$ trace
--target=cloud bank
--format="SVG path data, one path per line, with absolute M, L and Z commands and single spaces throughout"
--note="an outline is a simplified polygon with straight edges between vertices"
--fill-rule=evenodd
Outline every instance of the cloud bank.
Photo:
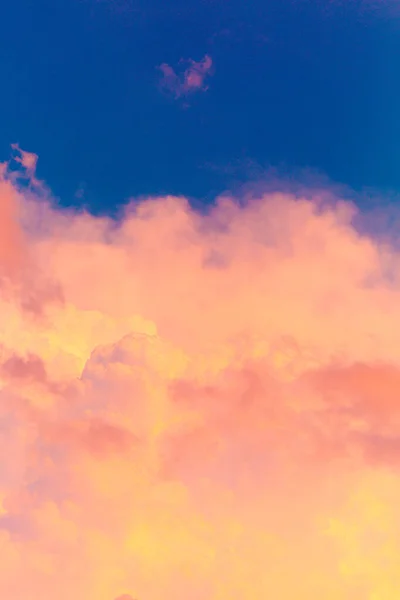
M 190 64 L 181 75 L 177 74 L 171 66 L 165 63 L 159 66 L 162 76 L 160 82 L 161 88 L 173 95 L 176 99 L 190 95 L 196 92 L 205 92 L 208 88 L 205 83 L 206 79 L 212 74 L 213 64 L 211 57 L 206 54 L 203 59 L 197 62 L 191 59 L 187 61 L 180 61 Z
M 3 164 L 0 185 L 0 286 L 0 597 L 36 600 L 211 600 L 269 598 L 284 600 L 396 600 L 400 586 L 400 476 L 400 302 L 399 253 L 388 243 L 361 232 L 354 222 L 359 216 L 353 204 L 313 190 L 300 196 L 270 192 L 242 202 L 223 196 L 205 215 L 194 211 L 183 197 L 152 198 L 129 206 L 120 222 L 60 209 L 19 182 L 18 173 Z M 34 169 L 34 161 L 22 153 L 20 168 Z

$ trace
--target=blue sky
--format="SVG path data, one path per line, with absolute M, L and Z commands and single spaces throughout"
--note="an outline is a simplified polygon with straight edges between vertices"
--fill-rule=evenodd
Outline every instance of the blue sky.
M 38 176 L 45 179 L 62 204 L 85 203 L 94 211 L 108 211 L 128 197 L 163 193 L 182 194 L 206 201 L 223 191 L 258 175 L 270 166 L 282 168 L 288 174 L 294 169 L 312 168 L 355 188 L 400 189 L 400 121 L 397 101 L 400 89 L 400 22 L 388 3 L 275 0 L 203 0 L 166 0 L 74 0 L 50 2 L 22 0 L 4 7 L 0 24 L 0 66 L 5 84 L 0 95 L 0 108 L 3 116 L 0 137 L 0 156 L 7 159 L 11 142 L 39 155 Z M 159 65 L 167 64 L 179 74 L 188 64 L 181 60 L 201 61 L 206 54 L 212 59 L 213 71 L 207 80 L 207 89 L 178 99 L 161 88 Z

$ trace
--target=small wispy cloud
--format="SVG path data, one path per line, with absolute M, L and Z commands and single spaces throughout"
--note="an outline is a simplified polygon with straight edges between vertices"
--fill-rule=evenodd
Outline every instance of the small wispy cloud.
M 14 157 L 14 161 L 20 164 L 27 171 L 30 176 L 35 172 L 38 158 L 36 154 L 22 150 L 17 143 L 10 145 L 16 154 Z
M 187 96 L 194 93 L 207 90 L 206 80 L 213 72 L 213 61 L 209 55 L 205 55 L 203 59 L 197 62 L 191 59 L 187 60 L 181 60 L 180 64 L 188 64 L 187 68 L 181 73 L 174 71 L 176 70 L 165 62 L 158 67 L 162 74 L 160 84 L 161 88 L 172 94 L 176 99 Z

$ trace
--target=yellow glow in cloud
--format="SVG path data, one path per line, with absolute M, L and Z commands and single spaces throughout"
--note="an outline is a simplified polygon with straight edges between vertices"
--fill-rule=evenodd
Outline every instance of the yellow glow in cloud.
M 397 600 L 400 588 L 400 522 L 398 515 L 400 492 L 400 307 L 399 252 L 354 228 L 355 208 L 339 199 L 324 206 L 312 192 L 301 197 L 269 192 L 241 205 L 225 196 L 204 216 L 195 212 L 183 198 L 156 198 L 128 206 L 122 222 L 61 210 L 23 190 L 5 165 L 1 170 L 0 281 L 0 597 L 36 600 L 246 600 L 257 598 L 288 600 Z M 36 156 L 21 152 L 19 162 L 28 178 L 34 178 Z

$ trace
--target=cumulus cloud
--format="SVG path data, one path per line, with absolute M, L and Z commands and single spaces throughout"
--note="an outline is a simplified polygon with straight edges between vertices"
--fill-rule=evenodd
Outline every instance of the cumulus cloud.
M 301 194 L 269 191 L 247 199 L 221 198 L 206 212 L 196 213 L 182 197 L 151 198 L 128 206 L 121 221 L 58 209 L 21 186 L 4 164 L 0 184 L 0 205 L 3 212 L 0 261 L 4 293 L 0 297 L 0 597 L 75 600 L 212 600 L 260 598 L 350 600 L 397 599 L 400 582 L 398 563 L 400 555 L 400 442 L 400 289 L 398 249 L 385 238 L 367 233 L 356 207 L 330 192 L 303 189 Z M 23 301 L 29 288 L 42 290 L 50 281 L 62 299 L 56 302 L 40 296 L 40 319 Z M 24 160 L 28 172 L 34 163 Z
M 197 62 L 191 59 L 187 61 L 181 61 L 181 63 L 185 63 L 189 65 L 181 74 L 177 73 L 171 66 L 165 63 L 160 65 L 159 69 L 162 74 L 160 85 L 163 89 L 170 93 L 177 99 L 181 97 L 187 96 L 196 92 L 205 91 L 208 89 L 205 82 L 208 77 L 212 75 L 213 67 L 212 59 L 209 55 L 205 55 L 203 59 Z

